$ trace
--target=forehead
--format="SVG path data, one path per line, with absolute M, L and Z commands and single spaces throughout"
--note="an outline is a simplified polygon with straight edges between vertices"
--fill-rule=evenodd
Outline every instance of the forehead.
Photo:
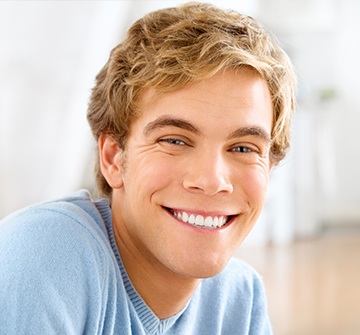
M 199 81 L 195 81 L 185 87 L 169 92 L 163 92 L 150 88 L 144 89 L 139 98 L 139 110 L 138 119 L 148 123 L 164 114 L 171 114 L 179 116 L 184 116 L 192 118 L 209 118 L 219 122 L 228 123 L 239 121 L 246 122 L 260 122 L 261 120 L 272 125 L 272 103 L 270 93 L 266 81 L 262 79 L 256 71 L 249 68 L 243 68 L 237 71 L 226 71 L 217 74 L 207 79 Z

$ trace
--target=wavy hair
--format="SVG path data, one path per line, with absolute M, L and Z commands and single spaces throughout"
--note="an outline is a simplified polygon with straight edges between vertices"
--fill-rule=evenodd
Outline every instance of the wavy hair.
M 91 129 L 96 140 L 103 134 L 111 134 L 118 142 L 119 147 L 124 149 L 129 129 L 137 114 L 140 93 L 146 88 L 152 87 L 158 92 L 170 92 L 183 87 L 195 81 L 206 79 L 223 70 L 235 70 L 245 66 L 255 69 L 268 85 L 272 100 L 273 110 L 272 140 L 270 155 L 273 164 L 279 163 L 285 156 L 290 144 L 291 126 L 291 117 L 295 107 L 295 97 L 296 81 L 293 67 L 289 58 L 277 41 L 267 33 L 257 21 L 250 17 L 232 10 L 224 10 L 210 4 L 196 2 L 182 5 L 178 7 L 162 9 L 149 13 L 137 21 L 130 27 L 124 40 L 111 51 L 109 59 L 96 78 L 96 83 L 91 95 L 87 115 Z M 113 191 L 101 173 L 98 156 L 95 170 L 97 185 L 101 194 L 110 198 Z

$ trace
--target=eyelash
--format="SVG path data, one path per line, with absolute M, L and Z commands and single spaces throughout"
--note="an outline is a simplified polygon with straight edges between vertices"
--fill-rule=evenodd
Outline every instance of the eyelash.
M 186 143 L 182 140 L 174 138 L 165 138 L 163 139 L 159 139 L 158 142 L 163 142 L 167 143 L 171 145 L 177 146 L 186 145 Z
M 244 146 L 237 146 L 235 147 L 230 150 L 231 152 L 248 153 L 255 152 L 255 150 L 251 148 Z
M 188 144 L 184 141 L 180 139 L 174 138 L 161 138 L 163 139 L 159 139 L 158 142 L 162 142 L 173 146 L 184 146 Z M 229 150 L 230 152 L 241 153 L 245 153 L 243 154 L 257 152 L 257 150 L 254 150 L 254 149 L 247 146 L 243 146 L 239 145 L 240 146 L 236 146 Z

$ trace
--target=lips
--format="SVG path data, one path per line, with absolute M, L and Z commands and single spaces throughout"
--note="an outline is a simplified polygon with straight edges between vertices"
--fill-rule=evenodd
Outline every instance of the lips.
M 213 216 L 207 215 L 209 216 L 199 214 L 191 213 L 185 211 L 166 208 L 169 213 L 179 220 L 185 223 L 198 227 L 202 228 L 215 229 L 220 228 L 230 221 L 233 216 L 219 215 Z

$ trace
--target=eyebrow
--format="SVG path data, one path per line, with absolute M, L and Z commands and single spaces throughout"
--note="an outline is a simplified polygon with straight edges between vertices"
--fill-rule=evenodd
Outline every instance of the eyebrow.
M 251 126 L 247 127 L 243 127 L 239 128 L 234 131 L 228 136 L 228 140 L 240 137 L 249 136 L 256 136 L 263 139 L 264 140 L 269 143 L 271 142 L 271 137 L 269 133 L 264 129 L 262 127 L 254 126 Z
M 146 125 L 142 133 L 146 136 L 151 132 L 162 128 L 170 126 L 180 128 L 191 132 L 197 135 L 202 135 L 201 131 L 195 126 L 187 120 L 177 117 L 167 115 L 163 115 L 151 122 Z M 251 126 L 247 127 L 241 127 L 232 132 L 226 139 L 229 140 L 236 138 L 248 136 L 256 136 L 261 138 L 267 142 L 271 142 L 271 138 L 269 134 L 266 130 L 261 127 L 255 126 Z
M 166 127 L 171 126 L 183 129 L 191 132 L 198 135 L 201 134 L 200 130 L 192 124 L 184 119 L 167 115 L 163 115 L 151 122 L 146 125 L 143 131 L 144 135 L 148 135 L 150 132 Z

